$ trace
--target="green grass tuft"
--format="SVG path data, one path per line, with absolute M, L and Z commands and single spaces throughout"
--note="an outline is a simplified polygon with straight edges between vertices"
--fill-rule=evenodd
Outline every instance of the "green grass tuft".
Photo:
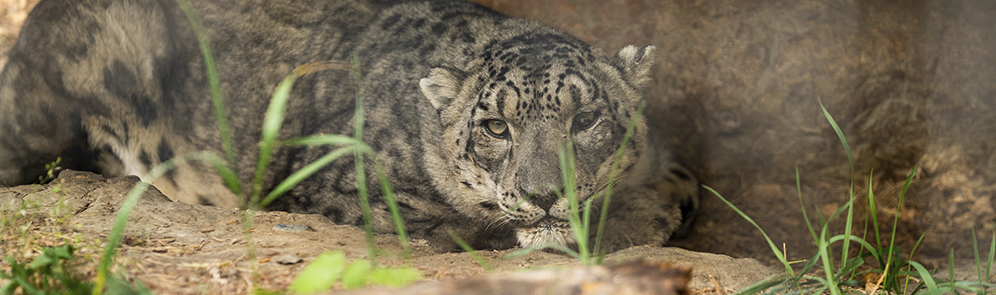
M 920 263 L 910 260 L 924 236 L 920 237 L 905 259 L 903 253 L 895 244 L 898 216 L 914 175 L 920 165 L 915 165 L 906 180 L 900 193 L 890 240 L 886 244 L 883 240 L 877 222 L 877 206 L 872 188 L 873 176 L 869 175 L 868 199 L 875 240 L 873 244 L 851 234 L 854 201 L 854 162 L 847 142 L 835 121 L 821 103 L 821 108 L 827 120 L 836 132 L 847 155 L 851 169 L 852 178 L 847 202 L 828 217 L 820 216 L 819 235 L 810 221 L 804 205 L 802 210 L 806 225 L 818 249 L 817 253 L 805 262 L 804 266 L 797 271 L 759 226 L 748 216 L 710 187 L 704 186 L 760 231 L 778 259 L 785 266 L 785 272 L 771 277 L 737 292 L 737 294 L 774 294 L 778 293 L 797 294 L 813 294 L 822 293 L 837 294 L 850 293 L 864 281 L 860 279 L 866 275 L 879 278 L 870 293 L 880 289 L 893 294 L 916 294 L 924 289 L 930 294 L 941 294 L 942 287 L 956 295 L 959 289 L 984 294 L 993 284 L 983 282 L 982 262 L 976 245 L 976 261 L 980 278 L 978 282 L 955 281 L 952 271 L 949 282 L 938 283 L 933 274 Z M 828 224 L 847 210 L 844 234 L 830 236 Z M 830 255 L 834 243 L 839 243 L 842 250 L 840 264 L 835 266 Z M 994 232 L 994 242 L 985 265 L 987 278 L 996 250 L 996 232 Z M 877 261 L 877 267 L 870 270 L 858 271 L 867 256 Z M 796 186 L 799 200 L 802 205 L 801 178 L 796 167 Z M 849 258 L 849 246 L 854 243 L 860 246 L 859 256 Z M 810 274 L 818 263 L 822 265 L 822 276 L 815 276 Z M 953 268 L 953 249 L 950 263 Z M 915 283 L 913 277 L 921 282 Z
M 70 244 L 58 247 L 44 248 L 42 255 L 38 256 L 28 264 L 23 264 L 8 256 L 5 260 L 11 269 L 11 273 L 0 272 L 0 277 L 10 281 L 0 288 L 0 294 L 13 294 L 19 288 L 22 294 L 90 294 L 91 284 L 78 279 L 70 269 L 70 262 L 73 258 L 73 248 Z
M 365 287 L 369 284 L 396 287 L 407 285 L 421 278 L 421 272 L 411 267 L 397 267 L 391 268 L 377 267 L 369 260 L 358 260 L 347 264 L 344 252 L 340 251 L 323 253 L 305 267 L 292 282 L 288 288 L 289 292 L 295 294 L 310 294 L 326 292 L 330 290 L 334 284 L 341 281 L 345 290 Z

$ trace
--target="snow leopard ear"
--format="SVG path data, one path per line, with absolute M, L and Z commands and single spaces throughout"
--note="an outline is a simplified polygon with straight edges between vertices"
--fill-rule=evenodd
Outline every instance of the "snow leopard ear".
M 422 92 L 425 96 L 435 108 L 438 114 L 442 114 L 446 109 L 452 105 L 459 94 L 463 81 L 466 75 L 460 70 L 445 68 L 433 68 L 427 78 L 421 79 L 419 84 Z
M 628 45 L 617 53 L 612 60 L 612 64 L 619 69 L 620 69 L 624 76 L 624 78 L 634 85 L 642 88 L 649 80 L 649 72 L 654 60 L 654 54 L 656 47 L 652 45 L 640 47 L 632 45 Z

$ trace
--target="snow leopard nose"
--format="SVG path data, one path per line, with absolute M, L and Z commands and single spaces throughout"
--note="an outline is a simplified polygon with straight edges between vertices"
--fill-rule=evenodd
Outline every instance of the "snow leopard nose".
M 549 193 L 541 195 L 535 195 L 531 196 L 530 201 L 531 203 L 549 213 L 554 204 L 555 204 L 559 197 L 557 193 L 550 191 Z
M 554 156 L 553 161 L 533 161 L 523 166 L 519 171 L 517 180 L 520 191 L 527 197 L 530 202 L 548 212 L 558 198 L 558 194 L 562 195 L 564 186 L 558 160 Z
M 562 140 L 559 133 L 542 130 L 534 125 L 534 129 L 528 130 L 524 136 L 537 138 L 536 140 L 523 142 L 517 145 L 515 149 L 521 160 L 517 164 L 517 169 L 515 177 L 519 191 L 528 197 L 530 203 L 548 212 L 558 198 L 558 193 L 562 192 L 564 187 L 557 147 L 556 143 Z
M 529 202 L 549 213 L 550 208 L 554 205 L 563 193 L 564 188 L 560 171 L 559 166 L 546 166 L 546 169 L 542 169 L 542 165 L 531 165 L 533 166 L 520 172 L 520 176 L 526 176 L 519 179 L 520 190 L 527 196 Z

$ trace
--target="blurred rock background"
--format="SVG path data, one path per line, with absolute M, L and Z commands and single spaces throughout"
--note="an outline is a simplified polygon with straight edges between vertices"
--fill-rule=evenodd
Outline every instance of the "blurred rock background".
M 6 63 L 7 57 L 6 53 L 11 49 L 22 24 L 30 10 L 38 0 L 0 0 L 0 69 Z

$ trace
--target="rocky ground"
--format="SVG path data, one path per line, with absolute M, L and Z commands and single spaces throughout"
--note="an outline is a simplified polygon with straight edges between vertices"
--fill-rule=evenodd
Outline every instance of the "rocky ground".
M 258 286 L 267 289 L 284 289 L 306 263 L 325 251 L 342 250 L 350 260 L 367 258 L 367 251 L 363 230 L 352 226 L 334 225 L 324 216 L 274 212 L 260 212 L 255 216 L 250 236 L 243 235 L 241 214 L 235 210 L 170 201 L 154 188 L 145 193 L 132 213 L 125 234 L 125 241 L 116 259 L 116 269 L 130 279 L 141 281 L 157 294 L 245 294 L 249 292 L 253 269 L 258 270 Z M 47 185 L 29 185 L 0 189 L 3 216 L 19 228 L 3 231 L 0 252 L 22 260 L 38 255 L 39 247 L 71 243 L 80 248 L 79 253 L 86 257 L 95 258 L 108 234 L 125 196 L 137 181 L 137 177 L 105 178 L 96 174 L 69 170 Z M 490 273 L 468 253 L 430 253 L 428 246 L 415 241 L 412 260 L 398 257 L 402 250 L 396 235 L 377 235 L 377 247 L 387 253 L 379 262 L 393 266 L 412 266 L 422 272 L 426 281 L 456 281 L 474 278 L 480 283 L 494 280 L 500 294 L 516 294 L 524 281 L 508 276 L 532 270 L 561 271 L 547 276 L 554 282 L 574 278 L 578 284 L 597 282 L 598 270 L 585 269 L 577 260 L 565 255 L 537 252 L 511 259 L 501 258 L 514 250 L 478 252 L 494 270 Z M 753 259 L 695 252 L 672 247 L 639 246 L 609 254 L 604 260 L 610 265 L 642 260 L 652 263 L 666 262 L 677 267 L 692 267 L 689 288 L 696 292 L 729 291 L 741 289 L 776 272 Z M 669 282 L 657 277 L 640 278 L 649 272 L 642 270 L 628 275 L 635 282 L 658 284 Z M 249 259 L 247 241 L 251 238 L 255 246 L 255 259 Z M 86 277 L 93 274 L 92 265 L 88 264 L 79 269 Z M 674 282 L 684 282 L 679 275 L 665 275 Z M 303 230 L 286 230 L 287 225 L 300 226 Z M 529 273 L 526 277 L 534 278 L 543 273 Z M 30 234 L 19 235 L 21 226 Z M 593 275 L 570 272 L 594 271 Z M 470 287 L 486 287 L 475 283 Z

